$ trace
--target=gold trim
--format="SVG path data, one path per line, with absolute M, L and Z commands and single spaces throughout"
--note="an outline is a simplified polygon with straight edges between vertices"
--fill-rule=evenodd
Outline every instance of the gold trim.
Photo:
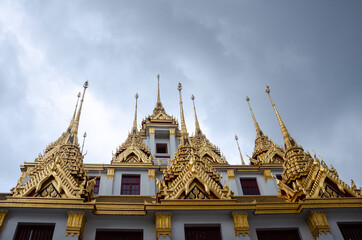
M 2 227 L 4 224 L 5 219 L 8 213 L 8 210 L 1 210 L 0 213 L 0 233 L 2 229 Z
M 311 211 L 309 215 L 306 220 L 307 223 L 312 234 L 315 240 L 316 239 L 317 239 L 321 233 L 323 233 L 327 234 L 328 232 L 331 233 L 331 230 L 329 226 L 328 222 L 326 218 L 326 213 L 324 212 L 315 211 Z
M 234 170 L 230 169 L 232 170 L 227 170 L 228 180 L 234 180 L 235 178 Z
M 107 179 L 114 179 L 114 169 L 112 168 L 108 168 L 107 171 Z
M 247 213 L 238 213 L 234 212 L 232 213 L 233 223 L 236 237 L 237 235 L 238 237 L 241 233 L 245 238 L 245 235 L 249 235 L 250 236 L 249 224 L 248 223 L 247 217 Z
M 86 219 L 85 214 L 84 212 L 69 212 L 68 210 L 68 219 L 67 223 L 65 236 L 67 237 L 70 234 L 72 238 L 75 234 L 78 235 L 79 240 L 80 239 L 82 239 L 83 232 Z
M 149 181 L 151 179 L 156 179 L 155 173 L 155 169 L 149 169 L 148 172 L 148 177 Z
M 169 128 L 169 132 L 170 136 L 175 136 L 176 130 L 175 132 L 175 128 Z
M 155 128 L 154 127 L 150 127 L 149 130 L 149 135 L 155 135 Z
M 164 214 L 159 213 L 155 213 L 155 219 L 156 235 L 156 239 L 158 239 L 161 235 L 165 238 L 167 234 L 171 239 L 171 219 L 173 214 L 172 213 Z
M 270 180 L 274 179 L 274 177 L 272 171 L 268 169 L 266 169 L 263 171 L 263 175 L 266 183 L 269 179 Z

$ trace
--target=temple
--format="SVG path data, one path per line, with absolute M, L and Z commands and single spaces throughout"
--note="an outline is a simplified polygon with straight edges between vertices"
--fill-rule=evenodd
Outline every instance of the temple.
M 84 83 L 83 93 L 78 94 L 74 113 L 67 128 L 58 139 L 46 146 L 42 154 L 37 155 L 33 162 L 25 162 L 21 167 L 21 176 L 9 193 L 0 194 L 0 239 L 29 240 L 73 239 L 120 240 L 171 240 L 226 240 L 239 239 L 277 240 L 298 239 L 303 240 L 362 239 L 362 203 L 361 190 L 353 182 L 349 185 L 340 179 L 336 169 L 321 158 L 306 152 L 290 134 L 272 98 L 270 89 L 267 85 L 265 90 L 273 108 L 283 137 L 284 145 L 278 145 L 262 131 L 250 103 L 250 98 L 246 96 L 245 115 L 251 115 L 250 128 L 255 128 L 256 134 L 254 151 L 248 159 L 243 158 L 236 134 L 235 138 L 240 157 L 240 165 L 230 165 L 217 146 L 208 139 L 199 123 L 194 95 L 185 104 L 182 94 L 182 83 L 175 87 L 175 96 L 178 91 L 179 109 L 173 109 L 173 114 L 179 112 L 180 124 L 174 116 L 168 114 L 161 101 L 160 78 L 158 74 L 156 104 L 151 115 L 145 117 L 138 128 L 137 110 L 139 94 L 135 95 L 134 122 L 129 124 L 130 131 L 124 142 L 115 143 L 116 150 L 107 164 L 85 164 L 86 156 L 83 152 L 84 142 L 80 145 L 78 141 L 78 128 L 80 123 L 82 106 L 86 103 L 86 93 L 88 82 Z M 189 134 L 184 115 L 184 105 L 193 104 L 195 120 L 194 135 Z

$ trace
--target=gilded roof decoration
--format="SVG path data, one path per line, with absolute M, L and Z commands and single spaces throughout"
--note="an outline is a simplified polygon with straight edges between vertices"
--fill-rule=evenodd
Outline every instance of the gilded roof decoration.
M 220 153 L 220 149 L 210 142 L 205 135 L 201 130 L 198 120 L 194 100 L 195 98 L 193 94 L 191 97 L 193 103 L 195 118 L 195 135 L 191 137 L 190 138 L 192 142 L 193 147 L 195 148 L 201 158 L 205 158 L 206 159 L 212 163 L 223 163 L 227 164 L 227 163 L 224 156 Z
M 135 97 L 136 98 L 135 115 L 132 129 L 128 136 L 126 140 L 122 145 L 118 147 L 115 154 L 113 155 L 111 163 L 152 163 L 153 158 L 152 157 L 150 149 L 145 145 L 142 139 L 140 134 L 137 129 L 137 104 L 138 94 L 136 94 Z
M 278 195 L 286 197 L 289 201 L 294 202 L 302 200 L 306 198 L 326 198 L 349 197 L 355 197 L 360 196 L 360 191 L 357 191 L 349 186 L 338 177 L 338 173 L 333 167 L 329 168 L 323 160 L 324 159 L 319 160 L 314 153 L 314 157 L 312 157 L 309 152 L 305 153 L 303 149 L 290 135 L 280 116 L 270 95 L 270 90 L 268 86 L 266 86 L 266 91 L 269 96 L 283 134 L 285 151 L 283 166 L 282 181 L 277 180 L 278 188 Z
M 250 104 L 250 99 L 247 95 L 246 100 L 248 103 L 249 107 L 253 120 L 256 132 L 255 146 L 254 149 L 252 156 L 250 159 L 251 164 L 253 165 L 268 164 L 275 163 L 279 164 L 283 162 L 284 151 L 281 147 L 277 145 L 271 140 L 266 136 L 260 128 L 258 122 L 257 122 L 254 114 Z
M 158 202 L 163 199 L 193 199 L 197 200 L 204 199 L 230 199 L 233 197 L 233 193 L 230 189 L 226 181 L 224 187 L 221 183 L 221 179 L 220 175 L 209 163 L 206 159 L 201 158 L 190 140 L 188 136 L 184 119 L 181 92 L 182 86 L 179 82 L 178 88 L 180 96 L 180 109 L 182 130 L 181 135 L 182 136 L 180 144 L 173 160 L 164 173 L 162 182 L 157 179 L 158 192 L 156 197 Z
M 83 165 L 83 156 L 80 151 L 77 138 L 79 121 L 86 88 L 88 87 L 88 82 L 85 82 L 84 86 L 84 90 L 77 116 L 75 113 L 66 132 L 64 132 L 58 140 L 48 146 L 44 152 L 44 155 L 40 154 L 35 161 L 35 166 L 27 168 L 18 181 L 16 187 L 11 190 L 13 197 L 34 197 L 57 198 L 84 198 L 89 201 L 93 193 L 93 187 L 95 182 L 90 180 L 89 179 Z

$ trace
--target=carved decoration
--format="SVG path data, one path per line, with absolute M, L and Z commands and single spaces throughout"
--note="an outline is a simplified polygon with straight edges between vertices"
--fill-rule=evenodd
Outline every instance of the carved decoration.
M 227 183 L 223 186 L 220 181 L 220 175 L 206 160 L 199 157 L 192 146 L 188 145 L 184 146 L 180 146 L 171 165 L 167 165 L 167 169 L 164 173 L 163 180 L 161 181 L 157 179 L 157 185 L 158 189 L 157 196 L 157 201 L 164 199 L 183 199 L 187 198 L 206 199 L 231 199 L 233 195 Z M 191 191 L 195 191 L 191 195 L 190 194 Z
M 234 180 L 235 178 L 234 170 L 230 169 L 232 170 L 227 170 L 228 180 Z
M 198 153 L 199 157 L 210 161 L 210 163 L 220 163 L 227 164 L 225 157 L 221 155 L 220 150 L 219 148 L 218 148 L 210 142 L 202 132 L 199 132 L 198 134 L 192 137 L 190 137 L 193 146 Z
M 148 172 L 148 179 L 156 179 L 155 173 L 155 169 L 149 169 Z
M 35 166 L 27 168 L 22 174 L 17 183 L 16 187 L 11 190 L 13 197 L 44 197 L 51 198 L 55 197 L 68 198 L 83 198 L 89 201 L 93 191 L 88 189 L 91 182 L 83 165 L 83 156 L 79 148 L 77 135 L 80 117 L 85 91 L 88 86 L 88 81 L 84 85 L 84 90 L 78 111 L 77 113 L 78 102 L 69 126 L 58 139 L 47 146 L 43 154 L 39 154 L 34 163 Z M 82 96 L 79 93 L 78 97 Z
M 2 225 L 3 226 L 6 216 L 7 218 L 8 210 L 1 210 L 0 213 L 0 233 L 2 229 Z
M 58 197 L 60 198 L 61 196 L 54 186 L 53 183 L 51 183 L 48 185 L 35 196 L 37 197 L 50 198 L 54 197 Z
M 84 227 L 86 219 L 85 214 L 84 212 L 68 212 L 68 219 L 66 228 L 66 232 L 65 236 L 68 236 L 69 234 L 73 237 L 75 234 L 79 236 L 77 237 L 80 239 L 82 239 Z
M 153 157 L 152 157 L 150 149 L 145 145 L 138 131 L 131 131 L 133 132 L 129 133 L 128 137 L 124 143 L 120 146 L 118 148 L 113 156 L 111 164 L 118 163 L 152 163 Z
M 235 235 L 238 236 L 241 234 L 241 235 L 245 237 L 245 235 L 250 235 L 249 225 L 248 222 L 247 217 L 247 213 L 239 213 L 233 212 L 232 215 L 234 225 Z
M 263 172 L 263 175 L 265 179 L 265 183 L 266 182 L 271 179 L 274 179 L 274 177 L 271 170 L 267 169 L 266 168 Z
M 326 218 L 326 214 L 325 212 L 311 211 L 309 215 L 306 220 L 307 223 L 312 234 L 315 240 L 316 239 L 317 239 L 320 234 L 323 233 L 328 234 L 326 233 L 331 233 L 331 230 L 329 226 L 328 222 Z
M 156 234 L 156 239 L 158 239 L 161 234 L 164 238 L 165 237 L 168 235 L 171 239 L 171 219 L 173 214 L 171 213 L 156 213 L 155 216 Z
M 169 132 L 170 136 L 175 136 L 176 130 L 175 128 L 169 128 Z
M 114 177 L 114 169 L 112 168 L 108 168 L 107 171 L 107 179 L 113 179 Z

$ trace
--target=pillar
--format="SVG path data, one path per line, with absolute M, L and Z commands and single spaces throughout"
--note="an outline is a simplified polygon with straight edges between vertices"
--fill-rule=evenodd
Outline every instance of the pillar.
M 175 137 L 176 130 L 175 128 L 171 128 L 169 129 L 170 141 L 170 158 L 171 160 L 174 156 L 177 148 L 176 143 L 176 135 Z
M 155 169 L 149 169 L 148 172 L 149 188 L 149 195 L 156 195 L 156 182 Z

